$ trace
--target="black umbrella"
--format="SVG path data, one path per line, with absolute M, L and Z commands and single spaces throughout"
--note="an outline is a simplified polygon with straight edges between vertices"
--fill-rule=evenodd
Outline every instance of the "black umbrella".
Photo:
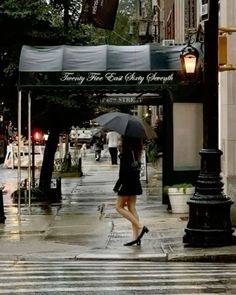
M 113 130 L 116 131 L 122 135 L 130 137 L 140 138 L 147 139 L 151 139 L 156 137 L 156 133 L 155 132 L 151 127 L 150 125 L 143 121 L 138 118 L 126 113 L 115 112 L 111 112 L 102 115 L 94 119 L 94 120 L 102 126 Z

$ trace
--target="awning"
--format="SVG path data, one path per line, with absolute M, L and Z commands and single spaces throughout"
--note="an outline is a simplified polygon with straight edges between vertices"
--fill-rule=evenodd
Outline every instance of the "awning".
M 39 47 L 23 46 L 20 57 L 19 70 L 19 87 L 27 89 L 36 88 L 77 88 L 84 90 L 112 92 L 126 90 L 131 92 L 137 90 L 137 92 L 150 90 L 171 85 L 176 85 L 182 80 L 180 70 L 180 61 L 179 56 L 183 46 L 176 46 L 164 47 L 153 44 L 133 46 L 118 46 L 110 45 L 88 46 L 71 46 L 67 45 L 55 46 L 41 46 Z

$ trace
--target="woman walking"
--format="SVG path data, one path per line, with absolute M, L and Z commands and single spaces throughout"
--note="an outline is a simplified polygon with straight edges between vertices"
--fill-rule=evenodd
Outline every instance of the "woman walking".
M 120 164 L 119 177 L 114 187 L 114 191 L 117 192 L 116 209 L 123 217 L 130 221 L 132 225 L 133 239 L 131 242 L 124 244 L 124 246 L 141 245 L 141 240 L 144 234 L 149 232 L 148 228 L 140 223 L 138 214 L 136 208 L 136 196 L 142 194 L 142 188 L 140 180 L 140 162 L 142 150 L 142 140 L 137 138 L 123 137 L 122 140 L 122 144 L 120 156 Z

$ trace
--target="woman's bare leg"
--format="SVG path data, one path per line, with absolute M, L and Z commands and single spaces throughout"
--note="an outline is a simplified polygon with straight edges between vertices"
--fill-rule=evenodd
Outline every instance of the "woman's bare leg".
M 130 221 L 132 225 L 134 238 L 136 239 L 142 226 L 141 225 L 139 222 L 139 220 L 137 212 L 135 206 L 136 200 L 136 196 L 117 196 L 116 205 L 116 210 L 125 218 Z M 126 209 L 125 208 L 125 207 L 127 203 L 128 210 Z
M 135 215 L 136 220 L 140 221 L 139 220 L 139 218 L 136 208 L 136 196 L 130 196 L 132 197 L 128 197 L 127 204 L 127 205 L 129 212 L 131 212 L 134 217 Z M 140 222 L 139 224 L 140 226 L 138 227 L 133 224 L 132 223 L 133 233 L 133 237 L 135 240 L 138 236 L 140 232 L 141 228 Z

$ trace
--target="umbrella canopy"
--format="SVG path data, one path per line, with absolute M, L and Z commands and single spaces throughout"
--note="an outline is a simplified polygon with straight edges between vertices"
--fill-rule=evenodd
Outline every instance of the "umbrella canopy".
M 130 137 L 140 138 L 147 139 L 151 139 L 156 137 L 156 133 L 155 132 L 151 127 L 150 125 L 143 121 L 138 118 L 126 113 L 115 112 L 111 112 L 102 115 L 94 119 L 94 120 L 102 126 L 113 130 L 116 131 L 122 135 Z

